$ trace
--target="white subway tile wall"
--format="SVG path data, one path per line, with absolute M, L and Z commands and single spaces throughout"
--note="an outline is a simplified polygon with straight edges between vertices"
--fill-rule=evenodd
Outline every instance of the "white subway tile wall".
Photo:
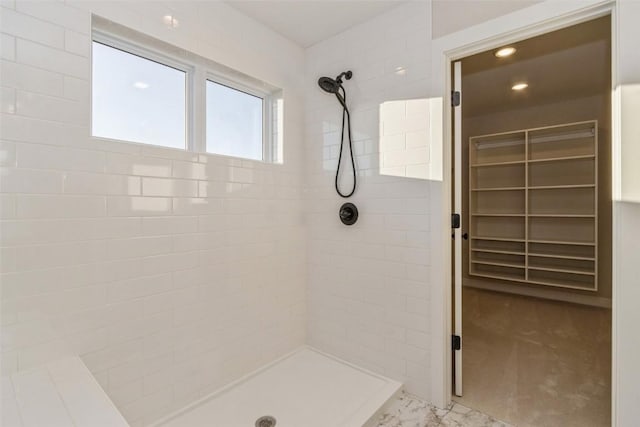
M 309 48 L 306 53 L 306 122 L 307 188 L 305 192 L 308 232 L 308 343 L 357 364 L 404 382 L 408 391 L 426 398 L 430 396 L 430 349 L 429 216 L 430 206 L 429 155 L 431 148 L 426 127 L 429 122 L 430 58 L 430 4 L 426 2 L 411 2 Z M 359 187 L 350 201 L 358 206 L 361 215 L 354 226 L 346 227 L 338 219 L 338 208 L 345 201 L 335 194 L 333 181 L 339 153 L 341 109 L 335 97 L 322 92 L 315 83 L 320 76 L 334 76 L 348 69 L 353 71 L 353 79 L 344 83 L 351 112 Z M 351 174 L 348 159 L 342 175 L 344 188 L 349 188 Z
M 1 353 L 3 376 L 25 370 L 67 355 L 78 354 L 132 426 L 144 425 L 290 351 L 305 342 L 306 238 L 301 207 L 303 127 L 301 82 L 305 51 L 220 2 L 145 2 L 19 1 L 1 2 L 1 89 L 0 177 L 2 330 Z M 284 88 L 286 105 L 284 165 L 276 165 L 90 138 L 90 48 L 91 12 L 100 15 Z M 181 25 L 167 29 L 162 16 L 171 14 Z

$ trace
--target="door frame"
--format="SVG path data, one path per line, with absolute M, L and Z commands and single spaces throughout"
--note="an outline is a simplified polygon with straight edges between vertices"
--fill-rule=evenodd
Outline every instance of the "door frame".
M 463 258 L 463 230 L 468 227 L 464 220 L 462 191 L 464 187 L 462 180 L 462 104 L 463 100 L 462 91 L 462 60 L 457 60 L 451 63 L 451 69 L 453 78 L 452 85 L 452 93 L 459 94 L 457 105 L 451 102 L 453 138 L 453 185 L 451 208 L 452 212 L 458 215 L 458 227 L 452 231 L 454 249 L 453 254 L 453 301 L 452 306 L 453 314 L 452 318 L 453 326 L 452 334 L 457 340 L 460 345 L 453 346 L 453 367 L 452 371 L 453 385 L 453 395 L 461 397 L 463 380 L 462 363 L 463 358 L 462 343 L 464 339 L 462 328 L 463 321 L 462 310 L 463 298 L 462 294 L 463 270 L 462 264 Z
M 451 352 L 452 318 L 452 247 L 450 221 L 452 210 L 452 180 L 453 114 L 449 98 L 453 85 L 451 74 L 453 63 L 465 57 L 574 25 L 606 15 L 611 15 L 612 122 L 611 137 L 613 195 L 618 195 L 621 183 L 620 166 L 620 115 L 621 111 L 617 69 L 618 59 L 618 21 L 616 0 L 585 0 L 581 2 L 566 2 L 546 1 L 442 37 L 432 41 L 432 95 L 442 97 L 442 120 L 441 141 L 431 141 L 437 146 L 432 149 L 435 154 L 440 150 L 442 161 L 442 182 L 433 184 L 431 191 L 433 206 L 441 206 L 434 210 L 431 223 L 434 234 L 432 241 L 432 268 L 430 277 L 434 290 L 431 306 L 434 321 L 441 326 L 441 334 L 434 334 L 431 341 L 434 348 L 431 367 L 432 393 L 431 399 L 433 404 L 443 407 L 451 403 L 453 370 Z M 615 320 L 616 306 L 616 277 L 614 269 L 612 280 L 612 385 L 611 389 L 612 409 L 612 426 L 616 426 L 616 324 Z M 614 210 L 612 217 L 612 256 L 615 264 L 618 237 L 616 233 L 616 215 Z

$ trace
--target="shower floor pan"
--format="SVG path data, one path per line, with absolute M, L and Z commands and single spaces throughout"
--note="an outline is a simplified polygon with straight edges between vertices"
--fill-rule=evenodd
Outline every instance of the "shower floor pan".
M 256 372 L 244 379 L 160 421 L 156 426 L 171 427 L 255 427 L 257 419 L 269 415 L 276 420 L 275 427 L 362 427 L 370 419 L 375 416 L 385 403 L 400 391 L 402 384 L 387 378 L 372 373 L 308 347 L 304 347 Z

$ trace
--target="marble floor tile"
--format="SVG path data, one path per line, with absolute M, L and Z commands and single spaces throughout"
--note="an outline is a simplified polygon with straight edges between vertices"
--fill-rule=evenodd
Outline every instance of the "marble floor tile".
M 494 427 L 510 427 L 509 425 L 480 412 L 466 407 L 458 403 L 454 403 L 448 409 L 439 409 L 416 397 L 406 393 L 403 393 L 387 404 L 379 418 L 368 425 L 372 427 Z

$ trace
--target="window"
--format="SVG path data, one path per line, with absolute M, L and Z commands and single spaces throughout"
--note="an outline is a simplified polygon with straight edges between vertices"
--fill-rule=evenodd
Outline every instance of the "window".
M 258 160 L 263 160 L 263 131 L 264 127 L 263 112 L 264 100 L 260 97 L 208 80 L 206 84 L 206 152 Z
M 93 15 L 92 96 L 92 136 L 262 161 L 279 162 L 282 157 L 282 92 L 264 83 L 201 57 Z
M 176 148 L 186 148 L 186 72 L 94 41 L 93 46 L 93 76 L 92 85 L 93 97 L 92 102 L 93 114 L 92 127 L 93 135 L 106 138 L 144 143 Z

